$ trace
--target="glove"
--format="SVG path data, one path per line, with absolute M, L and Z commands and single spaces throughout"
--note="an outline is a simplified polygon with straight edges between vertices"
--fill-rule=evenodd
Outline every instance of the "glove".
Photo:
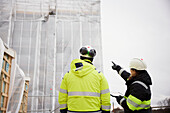
M 116 64 L 112 61 L 113 64 L 112 68 L 113 70 L 117 70 L 119 72 L 121 68 L 120 66 Z
M 120 95 L 115 97 L 118 103 L 120 104 L 120 100 L 125 97 L 122 96 Z
M 113 70 L 117 70 L 117 66 L 112 60 L 113 65 L 112 68 Z

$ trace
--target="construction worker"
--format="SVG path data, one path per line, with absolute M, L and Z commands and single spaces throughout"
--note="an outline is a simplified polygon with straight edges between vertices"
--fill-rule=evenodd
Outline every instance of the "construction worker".
M 76 59 L 72 61 L 70 66 L 71 70 L 64 75 L 60 88 L 59 95 L 60 112 L 63 113 L 75 113 L 73 112 L 80 113 L 80 112 L 87 113 L 95 113 L 99 112 L 106 113 L 110 113 L 110 93 L 108 83 L 103 74 L 102 73 L 97 71 L 95 67 L 92 63 L 96 53 L 95 49 L 94 49 L 89 46 L 85 46 L 80 49 L 80 59 Z
M 147 67 L 143 59 L 135 58 L 131 60 L 130 65 L 130 70 L 131 74 L 126 71 L 118 65 L 116 65 L 113 61 L 113 64 L 112 69 L 117 71 L 122 78 L 126 81 L 127 89 L 125 95 L 126 96 L 120 96 L 120 95 L 116 97 L 117 102 L 124 108 L 124 112 L 127 113 L 151 113 L 151 109 L 150 105 L 151 101 L 151 94 L 150 85 L 152 85 L 151 79 L 150 76 L 146 70 Z

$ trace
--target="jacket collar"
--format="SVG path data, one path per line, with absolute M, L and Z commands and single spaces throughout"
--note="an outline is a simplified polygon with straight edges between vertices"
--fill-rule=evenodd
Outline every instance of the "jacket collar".
M 152 85 L 152 82 L 150 76 L 147 71 L 144 72 L 136 76 L 131 78 L 131 79 L 126 82 L 127 86 L 128 85 L 134 82 L 135 81 L 139 81 L 143 82 L 148 85 Z
M 90 60 L 86 59 L 84 59 L 84 61 L 93 65 L 93 64 Z

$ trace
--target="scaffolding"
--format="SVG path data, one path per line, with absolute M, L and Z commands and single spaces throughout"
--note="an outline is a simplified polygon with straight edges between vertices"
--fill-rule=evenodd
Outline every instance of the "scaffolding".
M 14 113 L 18 112 L 19 108 L 21 105 L 21 100 L 23 96 L 24 92 L 25 83 L 24 78 L 28 78 L 30 77 L 25 77 L 25 75 L 21 69 L 19 67 L 16 62 L 17 59 L 15 51 L 12 49 L 7 47 L 0 37 L 0 69 L 1 73 L 0 78 L 0 113 Z M 27 106 L 25 105 L 24 105 L 25 107 Z
M 2 62 L 1 74 L 0 79 L 0 111 L 1 113 L 5 113 L 5 112 L 7 109 L 7 105 L 9 94 L 10 79 L 11 77 L 11 68 L 13 56 L 8 54 L 4 49 L 4 51 L 1 55 L 2 55 L 2 59 L 4 59 L 0 62 Z
M 39 112 L 44 113 L 49 112 L 53 112 L 57 113 L 59 105 L 58 102 L 58 92 L 60 85 L 62 77 L 66 72 L 70 70 L 70 64 L 73 59 L 79 58 L 79 50 L 81 46 L 90 45 L 97 50 L 97 55 L 94 60 L 94 64 L 98 70 L 103 70 L 102 63 L 102 52 L 100 20 L 100 0 L 0 0 L 0 36 L 5 43 L 16 51 L 17 55 L 17 63 L 24 72 L 26 76 L 30 77 L 28 97 L 28 103 L 27 112 Z

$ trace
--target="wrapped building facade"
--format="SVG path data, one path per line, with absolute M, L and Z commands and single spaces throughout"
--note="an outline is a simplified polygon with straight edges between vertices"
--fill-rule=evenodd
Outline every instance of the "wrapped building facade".
M 94 64 L 97 68 L 97 69 L 102 71 L 102 52 L 100 20 L 100 0 L 0 0 L 0 37 L 8 46 L 16 51 L 17 55 L 17 63 L 24 72 L 26 76 L 30 77 L 28 97 L 28 103 L 27 112 L 39 112 L 44 113 L 49 112 L 57 112 L 59 107 L 58 100 L 58 92 L 62 78 L 66 72 L 70 70 L 70 64 L 73 59 L 79 58 L 79 50 L 82 46 L 89 45 L 96 49 L 97 55 L 94 60 Z

